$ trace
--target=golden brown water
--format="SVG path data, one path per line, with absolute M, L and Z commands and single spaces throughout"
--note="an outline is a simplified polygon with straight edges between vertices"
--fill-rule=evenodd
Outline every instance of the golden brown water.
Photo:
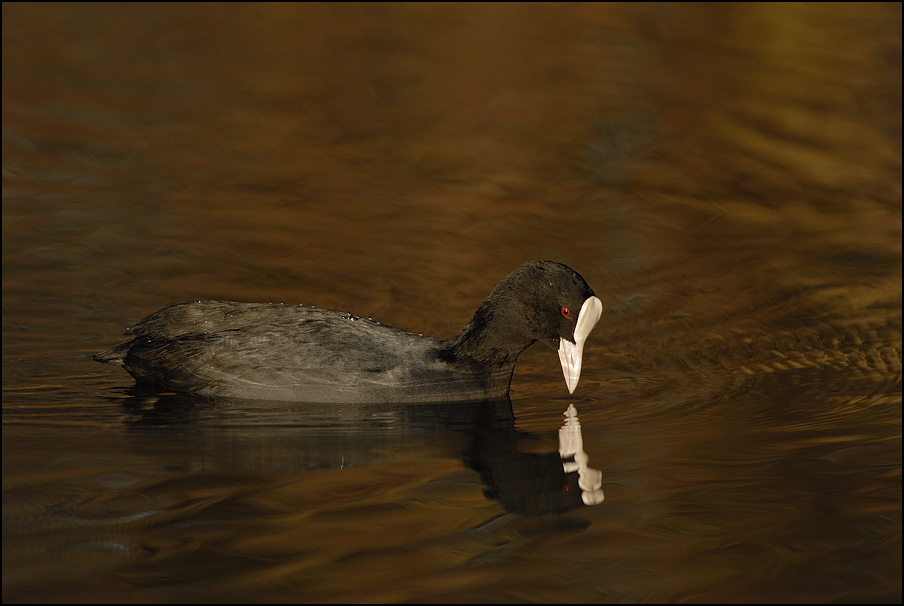
M 243 602 L 901 602 L 901 4 L 570 4 L 60 5 L 3 3 L 3 602 Z M 133 393 L 126 373 L 94 363 L 88 355 L 112 345 L 126 326 L 171 302 L 207 298 L 312 304 L 372 317 L 406 330 L 445 338 L 456 332 L 500 278 L 527 259 L 553 258 L 579 270 L 605 304 L 604 316 L 587 343 L 581 384 L 569 399 L 555 354 L 536 345 L 520 360 L 513 385 L 512 410 L 374 407 L 327 408 L 243 402 L 206 402 Z M 557 432 L 569 402 L 577 407 L 590 464 L 603 471 L 604 503 L 558 513 L 563 497 L 532 487 L 557 450 Z

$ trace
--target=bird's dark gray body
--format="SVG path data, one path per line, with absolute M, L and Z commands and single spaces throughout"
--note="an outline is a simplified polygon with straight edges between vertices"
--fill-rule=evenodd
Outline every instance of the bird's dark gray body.
M 526 264 L 504 279 L 455 338 L 444 340 L 411 334 L 366 318 L 340 312 L 300 306 L 214 301 L 187 302 L 167 307 L 145 318 L 126 332 L 126 340 L 94 358 L 99 361 L 123 366 L 141 385 L 204 396 L 321 402 L 423 402 L 484 400 L 507 396 L 517 356 L 534 341 L 543 340 L 556 350 L 561 339 L 575 341 L 574 326 L 587 299 L 598 301 L 582 278 L 564 265 L 546 261 Z

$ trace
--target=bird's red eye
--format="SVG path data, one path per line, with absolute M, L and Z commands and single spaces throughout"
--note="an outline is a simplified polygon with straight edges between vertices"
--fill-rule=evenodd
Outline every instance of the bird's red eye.
M 570 309 L 566 307 L 561 307 L 561 312 L 562 316 L 567 318 L 570 317 L 571 313 Z

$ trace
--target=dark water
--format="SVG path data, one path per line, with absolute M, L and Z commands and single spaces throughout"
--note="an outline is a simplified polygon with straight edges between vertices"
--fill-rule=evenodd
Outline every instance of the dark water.
M 884 4 L 64 5 L 3 3 L 3 602 L 246 602 L 901 602 L 901 4 Z M 314 304 L 374 318 L 407 330 L 446 338 L 456 332 L 499 279 L 525 260 L 544 258 L 565 262 L 583 274 L 605 304 L 604 316 L 587 343 L 583 376 L 573 398 L 567 394 L 555 354 L 536 345 L 518 363 L 510 407 L 336 407 L 196 400 L 135 392 L 125 372 L 93 363 L 88 356 L 114 343 L 125 327 L 168 303 L 203 298 Z M 603 471 L 604 502 L 589 508 L 576 503 L 574 479 L 555 477 L 559 428 L 569 403 L 577 408 L 590 465 Z

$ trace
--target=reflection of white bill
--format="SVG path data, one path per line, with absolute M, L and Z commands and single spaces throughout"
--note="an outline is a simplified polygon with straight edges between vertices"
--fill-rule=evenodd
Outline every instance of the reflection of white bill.
M 559 431 L 559 454 L 564 459 L 573 457 L 574 461 L 563 462 L 564 473 L 578 472 L 579 476 L 578 484 L 582 491 L 582 499 L 585 505 L 595 505 L 604 501 L 604 494 L 601 488 L 602 482 L 602 471 L 586 466 L 589 459 L 583 448 L 583 442 L 581 426 L 574 405 L 570 404 L 564 415 L 566 419 Z

